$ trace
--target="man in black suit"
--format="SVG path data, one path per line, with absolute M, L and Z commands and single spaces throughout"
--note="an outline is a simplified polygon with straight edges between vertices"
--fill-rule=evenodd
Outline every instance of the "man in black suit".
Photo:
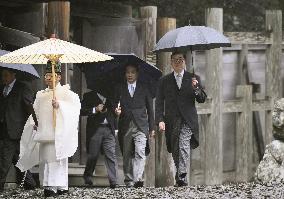
M 87 133 L 86 143 L 88 156 L 85 170 L 84 175 L 85 184 L 93 185 L 92 177 L 99 155 L 102 149 L 105 156 L 105 162 L 108 174 L 109 182 L 111 188 L 115 188 L 117 182 L 116 157 L 115 148 L 116 144 L 115 139 L 115 125 L 116 119 L 114 101 L 102 95 L 101 91 L 106 90 L 102 85 L 98 85 L 97 88 L 101 87 L 101 89 L 94 90 L 84 94 L 82 102 L 81 115 L 88 116 L 87 120 L 86 135 Z
M 125 183 L 127 187 L 143 187 L 144 182 L 143 178 L 146 156 L 149 152 L 147 147 L 149 134 L 152 134 L 154 129 L 153 104 L 153 100 L 147 87 L 137 81 L 139 69 L 137 65 L 131 63 L 126 65 L 125 74 L 127 82 L 121 85 L 117 89 L 116 99 L 120 100 L 120 106 L 116 109 L 116 113 L 120 116 L 118 126 L 119 131 L 118 133 L 119 141 L 123 157 L 123 164 L 125 179 Z
M 28 117 L 32 112 L 33 93 L 31 89 L 25 84 L 16 80 L 16 74 L 14 70 L 3 69 L 2 74 L 2 80 L 5 85 L 0 87 L 0 191 L 3 191 L 6 178 L 10 167 L 13 162 L 14 166 L 18 161 L 20 149 L 20 140 L 23 130 L 26 121 Z M 29 170 L 26 174 L 24 186 L 27 189 L 31 189 L 35 187 L 35 182 Z M 16 166 L 17 183 L 20 184 L 24 176 Z
M 171 64 L 174 71 L 160 79 L 157 91 L 155 117 L 160 131 L 165 131 L 168 152 L 172 153 L 176 168 L 176 177 L 177 186 L 186 186 L 187 182 L 186 178 L 187 174 L 188 161 L 190 157 L 190 148 L 194 148 L 198 147 L 198 117 L 195 105 L 195 101 L 202 103 L 206 100 L 206 95 L 202 88 L 199 76 L 185 71 L 185 54 L 178 52 L 174 52 L 171 56 Z

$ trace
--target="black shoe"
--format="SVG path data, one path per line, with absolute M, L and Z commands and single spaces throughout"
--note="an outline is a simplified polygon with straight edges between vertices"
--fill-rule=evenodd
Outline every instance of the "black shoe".
M 134 186 L 133 183 L 126 183 L 126 188 L 132 188 Z
M 69 190 L 62 190 L 58 189 L 57 192 L 58 195 L 68 194 Z
M 134 187 L 136 188 L 143 187 L 144 183 L 143 181 L 138 181 L 134 183 Z
M 179 187 L 187 186 L 189 184 L 187 183 L 186 182 L 182 180 L 178 180 L 176 186 Z
M 93 186 L 93 184 L 92 177 L 90 176 L 84 176 L 84 180 L 86 185 Z
M 115 184 L 110 184 L 110 188 L 113 189 L 115 189 L 117 185 Z
M 35 189 L 35 186 L 31 184 L 24 183 L 24 185 L 23 186 L 25 190 L 31 190 Z
M 1 183 L 0 186 L 0 193 L 4 191 L 4 184 Z
M 51 190 L 45 189 L 44 190 L 44 197 L 56 197 L 57 195 L 57 193 Z

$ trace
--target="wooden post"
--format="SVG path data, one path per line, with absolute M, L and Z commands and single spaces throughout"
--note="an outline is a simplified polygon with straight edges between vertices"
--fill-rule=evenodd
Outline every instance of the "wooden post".
M 238 71 L 239 76 L 238 81 L 239 79 L 239 85 L 245 85 L 249 83 L 249 81 L 248 76 L 249 78 L 248 71 L 248 66 L 247 68 L 248 62 L 247 58 L 248 54 L 248 44 L 242 44 L 242 48 L 240 52 L 239 63 L 239 68 L 238 66 L 239 72 Z
M 208 92 L 208 96 L 212 99 L 211 110 L 212 114 L 208 116 L 208 120 L 206 132 L 204 139 L 205 141 L 204 145 L 205 149 L 204 153 L 205 157 L 204 156 L 205 167 L 204 165 L 205 173 L 205 184 L 209 185 L 218 184 L 222 184 L 223 174 L 223 144 L 222 121 L 222 57 L 222 48 L 206 51 L 207 70 L 206 83 L 206 91 Z M 210 8 L 206 10 L 206 25 L 213 28 L 222 33 L 223 31 L 223 9 L 219 8 Z
M 152 51 L 156 42 L 156 31 L 157 11 L 157 7 L 155 6 L 146 6 L 140 8 L 140 18 L 145 19 L 146 21 L 146 43 L 147 41 L 146 47 L 146 51 L 147 53 Z
M 171 154 L 167 152 L 165 136 L 163 133 L 157 132 L 156 135 L 156 159 L 155 172 L 156 176 L 155 183 L 156 187 L 161 187 L 170 186 L 174 185 L 174 175 L 175 177 L 174 169 L 174 165 L 173 160 Z M 160 18 L 159 20 L 158 18 L 157 33 L 157 38 L 159 39 L 168 31 L 176 28 L 176 19 L 174 18 Z M 162 70 L 164 75 L 169 73 L 170 71 L 171 73 L 170 57 L 171 53 L 165 52 L 161 53 L 158 53 L 157 66 Z
M 70 16 L 70 2 L 68 1 L 52 1 L 48 3 L 48 15 L 47 32 L 47 36 L 50 37 L 50 35 L 54 33 L 55 34 L 57 38 L 67 41 L 69 40 L 69 36 Z M 67 83 L 69 79 L 68 74 L 68 68 L 66 64 L 62 64 L 62 83 L 65 84 Z
M 271 104 L 271 108 L 273 106 L 275 99 L 281 97 L 281 73 L 280 68 L 281 70 L 282 38 L 282 10 L 267 10 L 266 13 L 266 31 L 268 32 L 271 39 L 271 43 L 266 50 L 266 87 L 266 95 Z M 272 111 L 266 111 L 265 118 L 266 123 L 265 124 L 266 131 L 265 132 L 265 145 L 269 144 L 272 140 Z
M 147 59 L 149 54 L 151 57 L 153 53 L 151 52 L 154 47 L 156 43 L 156 29 L 157 11 L 157 7 L 153 6 L 148 6 L 144 7 L 140 7 L 140 17 L 144 19 L 146 22 L 146 55 Z M 155 185 L 155 139 L 150 139 L 149 143 L 151 152 L 147 158 L 146 160 L 145 173 L 145 186 L 150 187 L 154 187 Z
M 250 79 L 251 78 L 251 74 L 248 67 L 248 44 L 242 44 L 242 48 L 240 52 L 239 63 L 239 73 L 238 71 L 239 79 L 239 84 L 242 85 L 252 85 L 253 99 L 255 99 L 258 97 L 256 96 L 257 88 L 258 84 L 254 84 Z M 259 112 L 257 111 L 253 111 L 253 141 L 254 149 L 252 150 L 256 151 L 255 155 L 257 160 L 257 164 L 259 163 L 259 159 L 261 159 L 264 153 L 264 149 L 265 149 L 262 131 L 261 125 Z
M 252 117 L 252 86 L 246 86 L 237 86 L 237 91 L 236 96 L 242 99 L 241 108 L 242 106 L 242 112 L 237 113 L 236 134 L 236 173 L 235 177 L 237 182 L 246 182 L 251 180 L 253 172 L 252 173 L 253 146 Z
M 168 32 L 168 31 L 176 28 L 176 19 L 174 18 L 159 18 L 157 22 L 157 39 L 159 39 Z M 172 72 L 172 70 L 170 62 L 170 57 L 171 53 L 167 52 L 157 53 L 157 66 L 162 70 L 163 74 L 167 74 L 171 72 Z

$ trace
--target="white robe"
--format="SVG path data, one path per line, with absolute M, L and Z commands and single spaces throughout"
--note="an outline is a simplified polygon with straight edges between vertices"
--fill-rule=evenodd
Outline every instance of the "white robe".
M 38 125 L 37 132 L 33 132 L 33 127 L 34 123 L 32 117 L 30 116 L 24 128 L 20 143 L 20 158 L 16 166 L 22 171 L 26 171 L 36 165 L 42 163 L 42 164 L 56 162 L 66 168 L 66 162 L 67 158 L 72 156 L 76 152 L 78 144 L 78 126 L 80 110 L 81 107 L 78 95 L 71 91 L 69 85 L 61 86 L 59 83 L 56 87 L 56 98 L 59 104 L 59 107 L 56 111 L 56 128 L 53 127 L 53 109 L 51 104 L 52 102 L 52 89 L 46 89 L 38 92 L 34 104 L 34 108 L 38 121 Z M 45 145 L 54 146 L 54 154 L 50 153 L 50 149 L 46 149 Z

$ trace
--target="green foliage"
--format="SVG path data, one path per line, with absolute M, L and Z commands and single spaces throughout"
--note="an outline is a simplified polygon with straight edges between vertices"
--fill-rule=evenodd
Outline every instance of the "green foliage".
M 205 25 L 205 8 L 214 7 L 220 7 L 224 9 L 224 31 L 260 31 L 264 30 L 265 16 L 265 10 L 270 9 L 281 9 L 284 13 L 284 0 L 121 0 L 120 3 L 128 4 L 133 6 L 133 10 L 134 16 L 138 16 L 138 11 L 139 7 L 152 5 L 158 7 L 158 17 L 173 17 L 177 19 L 177 27 L 183 26 L 189 24 L 189 19 L 191 25 Z

